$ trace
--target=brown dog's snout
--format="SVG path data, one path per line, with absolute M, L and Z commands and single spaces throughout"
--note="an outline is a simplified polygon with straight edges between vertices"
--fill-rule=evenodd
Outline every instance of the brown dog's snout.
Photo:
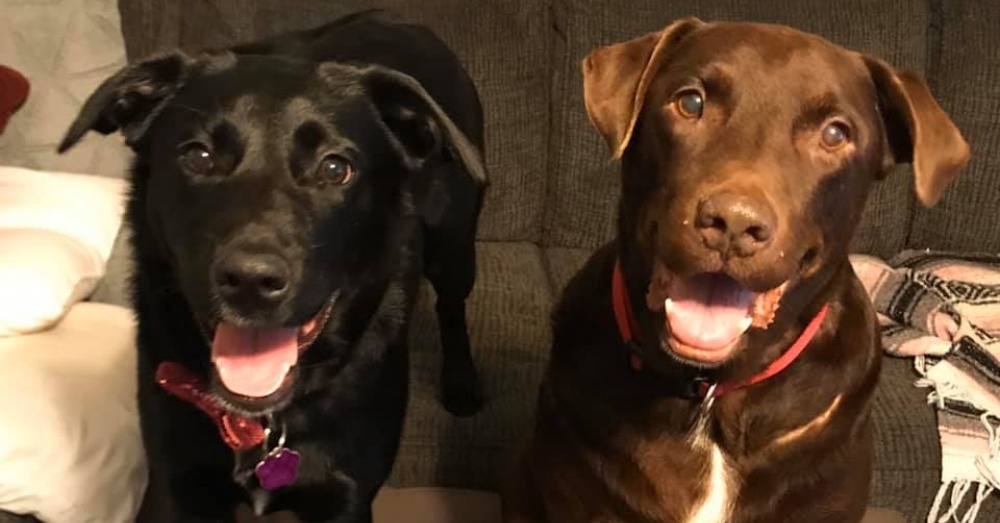
M 742 257 L 752 256 L 770 244 L 776 225 L 775 213 L 766 202 L 741 194 L 726 191 L 714 194 L 700 203 L 696 212 L 695 226 L 701 235 L 706 246 L 724 255 L 731 254 Z

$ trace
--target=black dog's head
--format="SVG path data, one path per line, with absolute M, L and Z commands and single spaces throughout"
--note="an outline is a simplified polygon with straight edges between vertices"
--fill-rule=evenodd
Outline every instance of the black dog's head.
M 177 53 L 131 65 L 103 83 L 88 100 L 59 148 L 68 149 L 90 130 L 105 134 L 120 131 L 137 155 L 133 184 L 138 216 L 132 215 L 133 226 L 154 238 L 162 260 L 169 266 L 191 312 L 213 342 L 212 356 L 219 378 L 229 392 L 245 398 L 270 398 L 289 388 L 299 353 L 310 345 L 322 329 L 338 296 L 381 270 L 393 224 L 420 213 L 411 188 L 426 163 L 447 159 L 461 163 L 480 183 L 486 177 L 478 151 L 414 78 L 382 67 L 306 62 L 275 56 L 240 55 L 224 52 L 192 57 Z
M 666 318 L 661 327 L 663 347 L 686 362 L 710 367 L 731 360 L 740 351 L 749 328 L 767 330 L 789 298 L 803 308 L 847 259 L 849 241 L 860 218 L 870 186 L 895 163 L 913 162 L 918 197 L 931 206 L 968 159 L 968 148 L 959 131 L 935 101 L 924 81 L 913 73 L 897 71 L 880 60 L 841 48 L 819 37 L 781 26 L 749 23 L 708 23 L 686 18 L 657 33 L 596 50 L 584 61 L 585 102 L 591 120 L 623 163 L 622 237 L 649 269 L 649 308 Z M 784 320 L 800 321 L 794 310 Z

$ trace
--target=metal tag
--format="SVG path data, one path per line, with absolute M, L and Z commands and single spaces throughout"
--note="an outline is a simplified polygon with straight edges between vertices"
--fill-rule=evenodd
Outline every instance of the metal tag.
M 292 485 L 297 477 L 301 458 L 299 453 L 285 447 L 286 437 L 286 426 L 282 422 L 282 431 L 276 447 L 268 452 L 267 448 L 269 441 L 271 422 L 265 430 L 264 447 L 266 454 L 257 464 L 254 469 L 254 473 L 262 489 L 268 491 L 272 491 Z

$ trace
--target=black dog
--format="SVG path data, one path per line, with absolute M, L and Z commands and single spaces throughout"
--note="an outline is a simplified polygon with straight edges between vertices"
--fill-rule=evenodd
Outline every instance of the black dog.
M 319 28 L 193 56 L 177 52 L 131 65 L 110 78 L 90 97 L 59 148 L 66 151 L 91 129 L 104 134 L 120 131 L 135 152 L 128 212 L 136 265 L 133 281 L 139 331 L 139 404 L 142 430 L 151 468 L 149 495 L 144 513 L 159 521 L 232 521 L 235 506 L 248 502 L 258 514 L 290 509 L 303 521 L 371 521 L 371 502 L 394 462 L 407 400 L 407 326 L 422 273 L 435 287 L 444 354 L 442 403 L 454 414 L 473 414 L 481 404 L 480 386 L 470 354 L 464 304 L 475 280 L 474 236 L 486 179 L 483 161 L 483 114 L 475 87 L 454 54 L 430 30 L 371 11 L 351 15 Z

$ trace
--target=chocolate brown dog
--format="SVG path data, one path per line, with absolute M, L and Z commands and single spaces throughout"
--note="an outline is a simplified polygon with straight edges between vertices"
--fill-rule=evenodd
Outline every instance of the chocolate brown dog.
M 849 240 L 859 221 L 871 185 L 897 163 L 913 163 L 918 199 L 931 206 L 968 159 L 968 145 L 918 76 L 787 27 L 744 23 L 706 23 L 690 18 L 677 21 L 662 31 L 593 51 L 583 62 L 585 102 L 589 117 L 621 162 L 622 188 L 617 239 L 595 253 L 567 287 L 557 310 L 550 366 L 540 391 L 535 434 L 518 460 L 505 492 L 506 522 L 847 523 L 861 520 L 867 503 L 871 473 L 870 401 L 879 376 L 881 349 L 874 312 L 848 261 Z

